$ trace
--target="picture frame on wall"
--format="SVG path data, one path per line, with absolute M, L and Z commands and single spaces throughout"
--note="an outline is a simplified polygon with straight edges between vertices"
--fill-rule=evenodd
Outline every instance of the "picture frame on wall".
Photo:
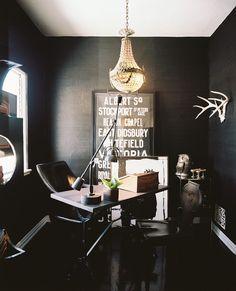
M 121 157 L 143 157 L 152 156 L 154 153 L 155 127 L 155 93 L 121 94 L 117 92 L 97 91 L 93 91 L 93 107 L 94 133 L 94 153 L 112 125 L 116 115 L 117 104 L 118 100 L 118 95 L 122 95 L 122 100 L 120 104 L 117 120 L 116 141 L 116 146 L 119 149 Z M 111 171 L 111 163 L 106 159 L 104 151 L 107 147 L 112 146 L 114 130 L 114 127 L 110 133 L 103 146 L 98 153 L 96 166 L 97 170 L 97 176 L 98 180 L 104 179 L 110 179 Z

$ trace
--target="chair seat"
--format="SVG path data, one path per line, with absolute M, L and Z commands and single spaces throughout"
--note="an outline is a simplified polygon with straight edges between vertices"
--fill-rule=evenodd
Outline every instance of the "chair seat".
M 170 239 L 175 238 L 185 238 L 193 236 L 193 219 L 196 213 L 200 207 L 202 202 L 202 194 L 199 188 L 199 184 L 189 181 L 184 186 L 180 198 L 181 205 L 178 207 L 177 212 L 176 218 L 174 219 L 170 217 L 168 220 L 159 221 L 151 220 L 143 220 L 137 221 L 137 225 L 143 234 L 144 238 L 154 241 L 159 242 L 161 238 L 165 239 L 166 238 Z

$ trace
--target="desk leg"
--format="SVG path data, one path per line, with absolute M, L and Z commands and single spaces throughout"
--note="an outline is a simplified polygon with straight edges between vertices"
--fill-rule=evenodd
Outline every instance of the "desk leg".
M 99 242 L 110 228 L 113 222 L 110 222 L 106 227 L 101 233 L 93 244 L 88 251 L 87 250 L 86 256 L 90 256 L 89 255 L 92 251 L 94 248 Z
M 87 236 L 86 231 L 87 231 L 86 227 L 86 223 L 89 221 L 87 220 L 82 220 L 82 233 L 81 248 L 81 258 L 80 256 L 81 261 L 85 261 L 87 256 L 86 249 L 86 234 Z
M 90 254 L 95 247 L 100 241 L 107 232 L 111 227 L 114 222 L 120 219 L 120 217 L 110 222 L 109 222 L 107 226 L 100 232 L 96 239 L 87 251 L 87 228 L 86 224 L 91 220 L 83 220 L 82 223 L 82 232 L 81 251 L 81 255 L 79 259 L 84 262 Z
M 113 222 L 110 222 L 105 228 L 98 236 L 94 242 L 88 250 L 87 249 L 88 245 L 87 244 L 87 226 L 86 224 L 91 220 L 85 220 L 87 219 L 83 220 L 82 221 L 82 232 L 81 249 L 81 255 L 79 259 L 83 262 L 86 261 L 87 258 L 92 251 L 102 238 L 110 228 Z

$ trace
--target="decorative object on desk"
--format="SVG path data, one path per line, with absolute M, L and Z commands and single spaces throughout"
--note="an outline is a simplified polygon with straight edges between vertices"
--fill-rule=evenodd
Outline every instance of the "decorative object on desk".
M 149 191 L 158 187 L 159 182 L 158 179 L 158 172 L 151 172 L 147 173 L 137 173 L 128 175 L 120 178 L 122 184 L 119 188 L 130 191 L 137 192 L 144 192 Z
M 181 179 L 187 179 L 189 177 L 191 165 L 192 163 L 190 158 L 188 154 L 179 154 L 178 157 L 178 159 L 176 167 L 176 175 Z
M 102 195 L 93 193 L 93 190 L 90 190 L 90 192 L 86 194 L 81 195 L 80 201 L 82 204 L 93 205 L 99 204 L 101 201 L 101 196 Z
M 153 173 L 155 171 L 152 169 L 147 169 L 143 172 L 146 173 Z
M 200 180 L 206 179 L 205 178 L 206 169 L 196 168 L 197 169 L 192 169 L 190 170 L 192 174 L 191 177 L 191 179 Z
M 143 84 L 145 80 L 144 69 L 141 69 L 137 64 L 134 58 L 132 50 L 131 42 L 129 38 L 130 35 L 134 34 L 134 31 L 129 28 L 128 17 L 128 0 L 126 0 L 126 21 L 124 29 L 120 30 L 120 35 L 124 36 L 121 41 L 121 45 L 120 56 L 118 61 L 114 69 L 109 71 L 109 76 L 111 85 L 119 91 L 121 92 L 128 93 L 134 92 L 140 89 Z
M 112 190 L 117 189 L 122 183 L 122 182 L 115 178 L 110 179 L 112 180 L 102 179 L 102 181 L 103 185 L 107 188 L 111 189 Z
M 198 98 L 205 101 L 207 104 L 204 108 L 204 106 L 195 105 L 192 107 L 196 107 L 201 109 L 200 113 L 197 115 L 195 119 L 196 119 L 204 112 L 209 109 L 212 109 L 212 113 L 210 114 L 209 118 L 213 116 L 216 112 L 217 113 L 221 123 L 225 120 L 226 108 L 227 105 L 229 101 L 229 98 L 224 94 L 220 92 L 214 91 L 210 91 L 211 93 L 220 95 L 222 97 L 218 98 L 211 98 L 211 97 L 207 99 L 200 96 L 197 96 L 197 99 Z
M 106 189 L 104 192 L 104 200 L 115 201 L 119 200 L 118 199 L 119 191 L 118 187 L 123 183 L 117 179 L 113 178 L 111 180 L 103 179 L 102 178 L 102 182 Z

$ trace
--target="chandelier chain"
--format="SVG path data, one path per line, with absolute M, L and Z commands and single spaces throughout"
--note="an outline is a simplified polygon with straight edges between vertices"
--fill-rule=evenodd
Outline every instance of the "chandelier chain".
M 129 19 L 128 12 L 129 12 L 128 9 L 128 0 L 126 0 L 126 28 L 127 32 L 129 28 L 129 24 L 128 21 L 129 23 Z

